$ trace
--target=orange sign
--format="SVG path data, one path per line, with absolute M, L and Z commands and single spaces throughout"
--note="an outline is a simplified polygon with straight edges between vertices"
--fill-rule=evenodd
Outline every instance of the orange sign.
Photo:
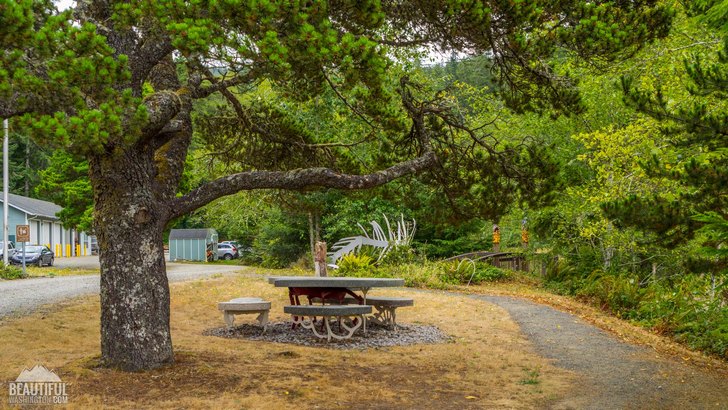
M 16 228 L 16 242 L 30 242 L 30 226 L 28 225 L 17 225 Z

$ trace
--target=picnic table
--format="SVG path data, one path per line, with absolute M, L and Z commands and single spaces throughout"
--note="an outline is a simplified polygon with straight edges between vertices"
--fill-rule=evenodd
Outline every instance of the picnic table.
M 275 277 L 268 277 L 269 282 L 277 287 L 288 287 L 291 304 L 296 305 L 300 305 L 300 301 L 299 296 L 317 297 L 323 300 L 332 299 L 338 299 L 341 295 L 341 302 L 346 295 L 352 296 L 362 304 L 366 304 L 366 295 L 371 288 L 378 287 L 399 287 L 404 285 L 404 279 L 394 278 L 360 278 L 338 277 L 305 277 L 293 276 Z M 354 293 L 356 291 L 360 291 L 362 295 Z
M 293 327 L 300 325 L 307 329 L 311 329 L 317 337 L 331 339 L 349 339 L 357 329 L 363 325 L 366 332 L 366 321 L 363 315 L 372 313 L 372 307 L 367 305 L 367 294 L 371 288 L 380 287 L 398 287 L 404 285 L 404 279 L 388 278 L 359 278 L 337 277 L 309 277 L 288 276 L 284 277 L 268 277 L 269 282 L 277 287 L 288 287 L 291 306 L 284 307 L 284 312 L 293 314 Z M 315 324 L 317 315 L 323 318 L 322 328 L 325 327 L 326 333 L 318 333 Z M 339 325 L 340 334 L 333 332 L 329 323 L 334 318 Z M 310 305 L 301 305 L 300 296 L 308 296 Z M 322 305 L 311 305 L 312 300 L 320 300 Z M 356 301 L 354 305 L 344 305 L 351 300 Z M 332 302 L 336 305 L 324 305 Z

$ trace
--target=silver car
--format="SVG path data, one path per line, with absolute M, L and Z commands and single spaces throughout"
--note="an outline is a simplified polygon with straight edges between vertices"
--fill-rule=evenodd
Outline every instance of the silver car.
M 237 249 L 234 245 L 227 243 L 219 243 L 217 249 L 218 258 L 229 260 L 239 257 L 239 253 Z
M 9 251 L 8 254 L 8 258 L 12 257 L 15 254 L 16 250 L 13 242 L 9 242 L 9 246 L 8 247 Z M 0 243 L 0 259 L 4 258 L 3 257 L 5 247 L 3 242 L 1 240 Z

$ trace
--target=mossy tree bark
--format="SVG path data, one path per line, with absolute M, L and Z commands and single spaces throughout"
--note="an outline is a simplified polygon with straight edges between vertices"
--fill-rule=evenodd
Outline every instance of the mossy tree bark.
M 164 257 L 162 232 L 168 220 L 166 208 L 161 206 L 154 188 L 154 176 L 156 172 L 153 159 L 153 153 L 138 150 L 121 155 L 91 160 L 91 178 L 95 194 L 95 229 L 101 251 L 100 255 L 101 271 L 101 341 L 102 359 L 106 365 L 127 370 L 137 370 L 154 368 L 173 361 L 173 354 L 169 323 L 170 311 L 170 297 Z

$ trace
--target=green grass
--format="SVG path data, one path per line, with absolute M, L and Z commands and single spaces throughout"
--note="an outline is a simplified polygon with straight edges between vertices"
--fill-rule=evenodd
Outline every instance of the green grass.
M 26 266 L 26 272 L 29 277 L 50 277 L 63 276 L 86 275 L 92 275 L 100 273 L 99 269 L 70 268 L 47 267 Z
M 527 368 L 523 368 L 524 372 L 526 372 L 526 377 L 519 382 L 520 384 L 527 385 L 538 385 L 540 382 L 539 378 L 540 376 L 540 369 L 537 368 L 532 370 Z

